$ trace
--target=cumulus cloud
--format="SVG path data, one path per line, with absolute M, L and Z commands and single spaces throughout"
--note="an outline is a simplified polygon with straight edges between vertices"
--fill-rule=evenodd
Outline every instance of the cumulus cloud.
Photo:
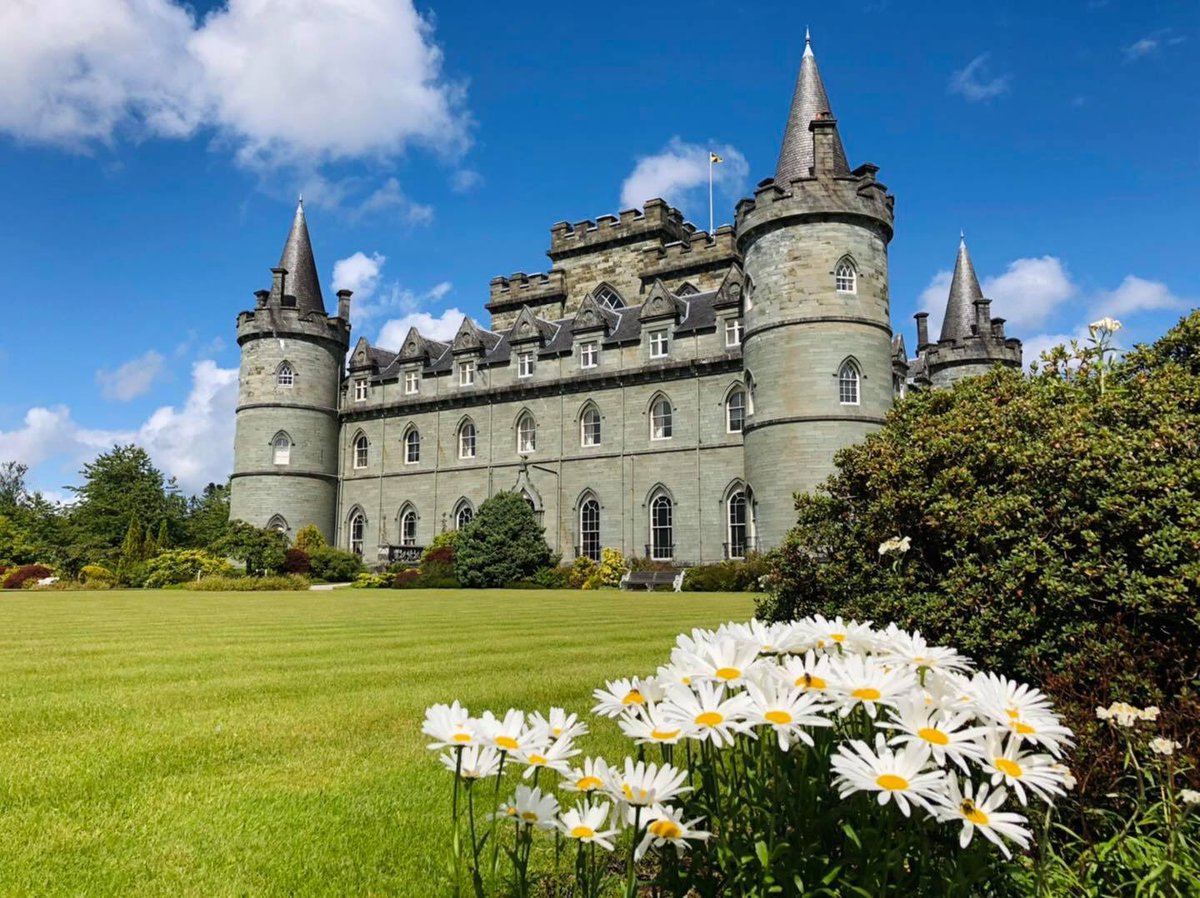
M 436 316 L 428 312 L 414 312 L 397 319 L 390 320 L 383 325 L 376 340 L 376 344 L 386 349 L 398 352 L 410 328 L 415 326 L 424 337 L 440 341 L 447 342 L 454 337 L 466 314 L 455 308 L 450 308 Z
M 440 282 L 422 292 L 411 290 L 394 281 L 383 285 L 383 273 L 386 257 L 376 252 L 368 255 L 360 250 L 349 256 L 335 262 L 333 273 L 333 290 L 352 289 L 355 294 L 352 300 L 352 319 L 358 325 L 386 315 L 413 315 L 433 304 L 441 302 L 454 288 L 449 281 Z
M 213 360 L 200 360 L 192 368 L 191 389 L 181 409 L 168 405 L 155 410 L 138 428 L 122 430 L 91 429 L 78 423 L 67 406 L 31 408 L 24 417 L 22 426 L 9 431 L 0 431 L 0 459 L 21 461 L 34 468 L 56 459 L 73 474 L 84 463 L 117 443 L 137 443 L 147 450 L 154 462 L 169 475 L 176 477 L 184 491 L 197 492 L 209 481 L 223 482 L 231 471 L 238 370 L 219 368 Z
M 1144 311 L 1168 309 L 1183 309 L 1189 306 L 1189 301 L 1175 295 L 1166 284 L 1141 278 L 1134 275 L 1128 275 L 1114 291 L 1101 291 L 1093 304 L 1093 308 L 1098 314 L 1116 316 L 1129 315 Z
M 127 402 L 148 392 L 153 385 L 164 372 L 165 357 L 153 349 L 123 364 L 112 370 L 99 369 L 96 373 L 96 378 L 101 390 L 101 395 L 106 399 Z
M 991 77 L 988 68 L 990 53 L 984 53 L 975 57 L 962 69 L 955 71 L 950 80 L 948 89 L 950 93 L 958 94 L 973 102 L 989 100 L 1008 92 L 1011 79 L 1009 75 L 999 75 Z
M 1035 258 L 1020 258 L 1010 263 L 1003 274 L 984 278 L 981 284 L 984 295 L 993 299 L 993 314 L 1007 319 L 1012 328 L 1033 328 L 1041 326 L 1057 309 L 1061 304 L 1076 295 L 1077 289 L 1060 259 L 1048 255 Z
M 230 0 L 198 22 L 180 0 L 20 0 L 0 5 L 0 130 L 22 139 L 81 147 L 114 142 L 122 133 L 177 139 L 211 128 L 247 166 L 316 165 L 341 159 L 394 156 L 417 144 L 454 158 L 469 144 L 470 120 L 463 110 L 463 89 L 444 76 L 442 51 L 433 41 L 432 24 L 405 0 Z
M 353 255 L 336 261 L 333 270 L 333 288 L 335 292 L 344 289 L 353 291 L 357 300 L 366 300 L 375 292 L 386 257 L 378 253 L 368 256 L 361 251 L 357 251 Z
M 728 200 L 743 194 L 749 168 L 744 155 L 734 147 L 724 144 L 699 145 L 686 143 L 678 137 L 673 137 L 660 153 L 638 158 L 634 169 L 622 184 L 620 201 L 622 208 L 640 208 L 647 200 L 660 197 L 672 205 L 707 212 L 707 189 L 709 173 L 709 151 L 716 152 L 725 161 L 713 166 L 714 190 Z

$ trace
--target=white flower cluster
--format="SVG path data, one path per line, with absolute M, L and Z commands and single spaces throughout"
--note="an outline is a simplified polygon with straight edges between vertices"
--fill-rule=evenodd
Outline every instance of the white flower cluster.
M 1032 795 L 1049 802 L 1075 784 L 1068 768 L 1057 760 L 1071 737 L 1040 690 L 991 673 L 971 673 L 971 662 L 952 648 L 929 645 L 918 632 L 817 616 L 792 622 L 731 624 L 679 636 L 669 662 L 653 677 L 616 680 L 595 691 L 595 714 L 616 718 L 621 729 L 639 744 L 671 744 L 694 739 L 723 749 L 741 738 L 772 737 L 785 753 L 801 742 L 812 747 L 816 731 L 838 726 L 856 712 L 874 739 L 849 739 L 838 744 L 832 760 L 833 783 L 843 797 L 859 791 L 875 793 L 881 806 L 893 801 L 906 817 L 914 806 L 939 821 L 962 825 L 961 843 L 965 848 L 977 829 L 1008 854 L 1001 835 L 1025 846 L 1030 838 L 1023 816 L 1002 810 L 1010 789 L 1023 806 Z
M 1159 708 L 1152 706 L 1142 709 L 1120 701 L 1114 701 L 1108 708 L 1097 707 L 1095 712 L 1097 719 L 1114 723 L 1121 727 L 1132 728 L 1139 722 L 1151 722 L 1156 721 L 1159 715 Z

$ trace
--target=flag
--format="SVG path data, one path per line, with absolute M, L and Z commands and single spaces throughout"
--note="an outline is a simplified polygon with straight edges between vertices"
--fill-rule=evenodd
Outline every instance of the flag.
M 722 157 L 711 151 L 710 152 L 710 163 L 717 164 L 722 163 L 723 161 Z

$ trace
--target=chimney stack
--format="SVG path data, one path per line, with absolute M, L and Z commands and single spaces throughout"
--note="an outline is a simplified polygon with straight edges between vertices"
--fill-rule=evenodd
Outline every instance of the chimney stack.
M 981 298 L 974 300 L 975 321 L 972 329 L 977 336 L 981 337 L 985 337 L 991 332 L 990 323 L 990 299 Z
M 837 138 L 837 120 L 827 111 L 820 114 L 809 123 L 809 129 L 812 134 L 814 160 L 812 173 L 813 177 L 831 177 L 837 173 L 835 142 Z
M 256 308 L 262 308 L 266 306 L 268 298 L 270 295 L 270 290 L 259 290 L 254 293 L 256 300 Z
M 348 322 L 350 317 L 350 304 L 352 295 L 352 291 L 347 289 L 337 290 L 338 306 L 338 318 Z
M 914 315 L 917 325 L 917 348 L 918 353 L 924 350 L 929 345 L 928 324 L 929 312 L 919 312 Z
M 992 336 L 996 339 L 1001 340 L 1005 340 L 1005 330 L 1004 326 L 1006 319 L 997 317 L 991 319 L 991 330 Z
M 273 279 L 271 291 L 271 295 L 278 298 L 282 304 L 286 283 L 286 277 L 288 272 L 287 268 L 277 267 L 271 269 Z

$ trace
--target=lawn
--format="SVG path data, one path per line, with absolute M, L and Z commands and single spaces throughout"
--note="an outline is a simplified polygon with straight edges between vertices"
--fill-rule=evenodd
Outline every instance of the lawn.
M 442 893 L 449 779 L 419 733 L 424 708 L 434 702 L 459 698 L 473 710 L 561 706 L 586 712 L 592 689 L 607 678 L 654 671 L 680 631 L 751 616 L 753 602 L 745 595 L 340 590 L 332 593 L 237 594 L 160 592 L 24 593 L 0 596 L 0 895 L 436 895 Z M 614 725 L 593 719 L 595 730 L 582 747 L 612 754 L 624 746 Z

